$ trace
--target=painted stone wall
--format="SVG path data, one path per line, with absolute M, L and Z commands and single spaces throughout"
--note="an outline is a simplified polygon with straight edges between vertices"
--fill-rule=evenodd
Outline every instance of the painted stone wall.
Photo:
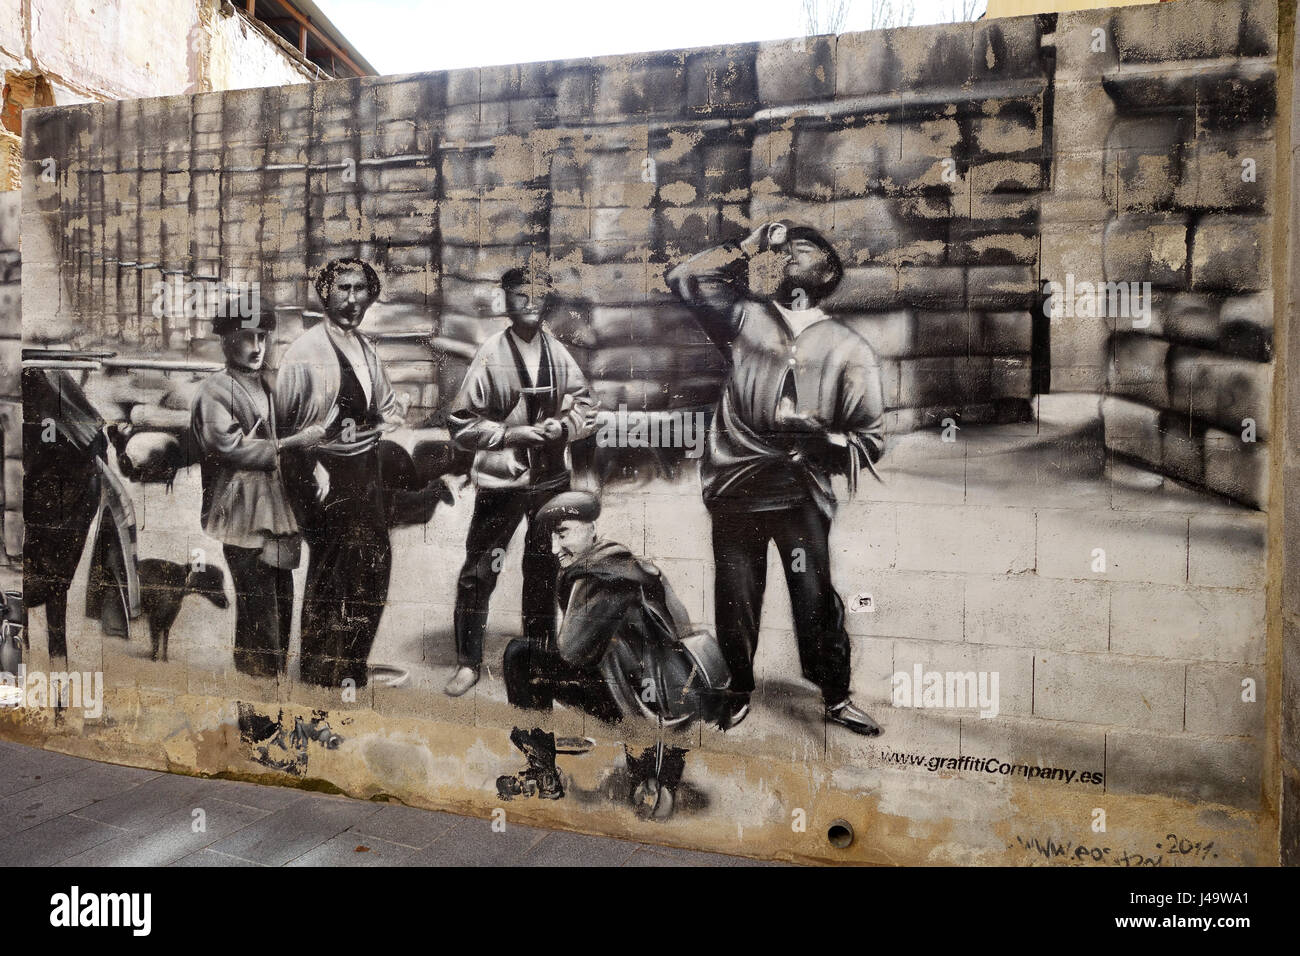
M 352 794 L 763 856 L 907 863 L 1264 863 L 1277 859 L 1274 690 L 1266 622 L 1273 339 L 1281 309 L 1272 269 L 1288 240 L 1274 205 L 1289 169 L 1276 10 L 1264 3 L 1179 3 L 690 51 L 55 108 L 26 115 L 23 224 L 25 582 L 31 673 L 102 675 L 103 708 L 30 706 L 3 713 L 5 734 L 76 752 L 190 772 L 327 782 Z M 339 259 L 366 262 L 381 288 L 359 326 L 393 390 L 381 450 L 338 438 L 374 469 L 355 473 L 326 452 L 327 505 L 383 490 L 370 519 L 299 515 L 309 546 L 292 575 L 293 613 L 282 663 L 259 674 L 236 654 L 236 612 L 273 572 L 240 570 L 203 517 L 203 479 L 190 436 L 201 385 L 227 362 L 211 306 L 252 285 L 277 318 L 268 345 L 281 438 L 305 429 L 303 389 L 337 358 L 303 350 L 338 325 L 340 305 L 317 296 L 318 277 L 368 277 Z M 529 501 L 489 486 L 472 438 L 535 413 L 512 382 L 506 271 L 526 266 L 548 330 L 553 377 L 572 358 L 555 418 L 567 481 L 598 496 L 601 513 L 568 512 L 572 532 L 625 546 L 598 554 L 536 536 L 578 570 L 559 577 L 558 647 L 597 646 L 595 658 L 534 653 L 540 572 L 516 519 L 484 546 L 487 525 Z M 676 629 L 728 659 L 733 693 L 691 704 L 682 726 L 659 729 L 661 672 L 618 656 L 665 607 Z M 478 681 L 457 697 L 443 691 L 458 666 L 456 604 L 467 602 L 467 537 L 494 586 Z M 772 394 L 782 425 L 754 425 L 759 475 L 730 472 L 726 453 L 766 411 L 740 387 L 779 338 L 798 374 Z M 870 737 L 827 717 L 841 680 L 882 733 Z M 491 413 L 467 400 L 467 375 L 513 397 Z M 630 606 L 577 587 L 576 572 L 641 594 Z M 716 474 L 732 475 L 751 505 L 718 510 Z M 608 721 L 606 691 L 623 680 L 649 709 L 613 694 L 624 719 Z M 548 679 L 560 700 L 550 712 L 519 706 Z M 816 504 L 823 477 L 840 503 L 826 533 Z M 857 833 L 845 850 L 827 841 L 836 819 Z M 678 600 L 659 605 L 654 581 L 668 581 Z M 751 637 L 754 692 L 741 701 Z M 544 473 L 541 459 L 522 454 L 529 482 Z M 617 603 L 599 628 L 579 624 Z

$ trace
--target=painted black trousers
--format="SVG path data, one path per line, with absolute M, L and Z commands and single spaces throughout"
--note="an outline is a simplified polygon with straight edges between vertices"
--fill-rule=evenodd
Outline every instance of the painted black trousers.
M 759 641 L 761 611 L 767 578 L 769 541 L 775 542 L 785 573 L 803 676 L 820 688 L 827 705 L 836 705 L 848 697 L 850 680 L 850 644 L 844 623 L 844 607 L 831 582 L 829 541 L 830 519 L 810 500 L 793 507 L 756 511 L 711 510 L 715 576 L 715 619 L 719 644 L 732 674 L 731 691 L 744 694 L 754 690 L 753 660 Z
M 387 600 L 392 560 L 385 506 L 379 450 L 374 447 L 362 455 L 329 457 L 324 463 L 330 475 L 330 489 L 322 507 L 323 518 L 303 530 L 309 549 L 301 628 L 301 678 L 303 682 L 326 687 L 340 687 L 346 678 L 357 688 L 365 686 L 368 679 L 367 662 Z
M 236 614 L 234 649 L 234 665 L 239 672 L 255 676 L 271 677 L 285 673 L 293 609 L 294 589 L 292 571 L 269 566 L 260 560 L 261 549 L 248 549 L 224 544 L 223 551 L 234 589 Z
M 603 721 L 614 723 L 621 719 L 622 713 L 599 667 L 575 667 L 562 659 L 556 652 L 534 647 L 527 639 L 515 638 L 508 643 L 503 658 L 503 673 L 509 703 L 519 707 L 549 711 L 555 702 L 578 708 Z
M 567 478 L 563 483 L 542 489 L 478 489 L 466 542 L 466 556 L 458 580 L 454 622 L 459 664 L 476 668 L 482 662 L 483 640 L 490 599 L 496 585 L 508 545 L 520 522 L 528 521 L 523 559 L 522 620 L 524 637 L 540 648 L 555 649 L 556 583 L 559 567 L 553 554 L 548 530 L 535 521 L 536 512 L 554 496 L 569 489 Z

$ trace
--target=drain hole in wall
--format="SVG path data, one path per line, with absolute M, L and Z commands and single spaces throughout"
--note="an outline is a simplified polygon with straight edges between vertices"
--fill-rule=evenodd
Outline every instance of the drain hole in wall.
M 847 848 L 852 844 L 854 837 L 854 832 L 851 824 L 842 819 L 837 819 L 828 826 L 827 833 L 827 838 L 832 847 L 839 849 Z

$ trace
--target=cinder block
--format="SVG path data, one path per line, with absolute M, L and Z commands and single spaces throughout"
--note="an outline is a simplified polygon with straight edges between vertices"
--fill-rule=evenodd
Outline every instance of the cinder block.
M 1107 734 L 1106 791 L 1121 794 L 1156 794 L 1184 799 L 1197 804 L 1218 804 L 1248 810 L 1258 809 L 1260 802 L 1263 768 L 1262 743 L 1257 740 L 1211 738 L 1177 734 L 1149 734 L 1115 731 Z
M 1188 567 L 1190 583 L 1199 586 L 1256 590 L 1263 587 L 1266 581 L 1265 564 L 1267 516 L 1260 513 L 1243 512 L 1235 513 L 1193 515 L 1190 519 L 1189 537 L 1190 553 Z
M 1187 516 L 1156 513 L 1040 510 L 1037 519 L 1037 566 L 1039 575 L 1046 577 L 1180 584 L 1187 580 Z M 1098 549 L 1104 552 L 1104 572 L 1102 561 Z
M 1117 196 L 1121 214 L 1142 214 L 1167 209 L 1173 204 L 1176 189 L 1181 183 L 1182 162 L 1186 140 L 1190 138 L 1191 121 L 1176 114 L 1152 117 L 1146 116 L 1125 118 L 1114 127 L 1108 143 L 1117 181 Z M 1133 128 L 1129 133 L 1122 124 L 1131 124 Z M 1114 145 L 1123 139 L 1129 142 L 1123 146 Z
M 690 111 L 711 116 L 750 115 L 758 102 L 757 81 L 755 67 L 757 44 L 739 44 L 701 51 L 689 55 L 686 60 L 686 105 Z
M 1193 485 L 1201 485 L 1204 480 L 1203 426 L 1182 416 L 1167 414 L 1162 417 L 1162 447 L 1160 471 L 1164 474 Z
M 768 42 L 759 44 L 755 62 L 757 81 L 758 101 L 765 105 L 778 105 L 831 98 L 835 92 L 836 66 L 836 36 L 819 36 L 788 41 Z
M 635 243 L 647 243 L 654 237 L 654 217 L 652 211 L 647 209 L 616 207 L 595 207 L 590 210 L 590 239 L 597 242 L 623 241 Z
M 973 147 L 977 154 L 1014 154 L 1040 149 L 1043 144 L 1041 120 L 1042 103 L 1038 98 L 1021 97 L 1004 99 L 992 98 L 979 102 L 980 114 L 970 119 Z
M 974 716 L 961 719 L 961 755 L 979 758 L 996 756 L 1001 761 L 1045 767 L 1056 767 L 1083 772 L 1103 772 L 1105 755 L 1105 731 L 1100 729 L 1034 718 L 1012 717 L 982 718 Z M 1101 793 L 1101 786 L 1093 786 L 1095 792 Z
M 964 357 L 971 353 L 971 332 L 974 321 L 972 314 L 964 311 L 932 311 L 918 310 L 914 315 L 915 330 L 911 351 L 907 357 L 936 356 Z
M 816 198 L 859 196 L 884 188 L 887 163 L 896 161 L 900 151 L 900 126 L 883 122 L 870 122 L 845 128 L 803 127 L 796 129 L 793 145 L 795 158 L 794 188 L 798 195 Z
M 990 226 L 973 222 L 952 222 L 949 241 L 944 251 L 949 261 L 966 265 L 994 266 L 1037 265 L 1039 258 L 1040 238 L 1036 230 L 1018 226 Z
M 795 135 L 793 130 L 778 129 L 756 134 L 752 143 L 750 177 L 754 191 L 759 194 L 785 195 L 794 192 L 794 153 L 793 144 Z
M 1165 366 L 1170 345 L 1163 340 L 1138 333 L 1123 333 L 1112 336 L 1107 379 L 1108 388 L 1111 392 L 1138 400 L 1144 404 L 1160 408 L 1169 407 L 1168 373 Z
M 556 107 L 557 117 L 564 119 L 586 118 L 592 115 L 596 98 L 596 87 L 599 75 L 598 71 L 584 63 L 560 72 L 554 81 L 557 93 L 556 98 Z
M 897 564 L 899 540 L 898 533 L 898 506 L 892 503 L 874 502 L 862 496 L 851 501 L 842 503 L 831 525 L 830 544 L 837 578 L 850 580 L 853 574 L 873 570 L 894 568 Z
M 1107 225 L 1104 237 L 1105 278 L 1110 281 L 1133 282 L 1149 281 L 1158 286 L 1183 288 L 1187 278 L 1187 223 L 1184 217 L 1172 215 L 1161 218 L 1130 218 L 1114 220 Z
M 1058 83 L 1089 81 L 1099 86 L 1101 77 L 1115 70 L 1119 62 L 1112 30 L 1112 10 L 1100 9 L 1062 12 L 1058 15 L 1056 34 L 1056 78 Z
M 1032 313 L 1018 311 L 1014 312 L 987 312 L 975 314 L 971 347 L 972 355 L 995 355 L 1026 354 L 1030 352 L 1032 344 Z
M 1191 265 L 1191 283 L 1195 289 L 1218 289 L 1237 292 L 1252 292 L 1269 288 L 1271 280 L 1271 219 L 1267 216 L 1247 216 L 1207 215 L 1198 222 L 1193 231 Z
M 1132 7 L 1114 10 L 1115 43 L 1121 63 L 1155 63 L 1170 60 L 1212 59 L 1239 56 L 1241 28 L 1246 9 L 1255 5 L 1246 0 L 1227 0 L 1227 2 L 1190 4 L 1184 9 L 1173 9 L 1158 5 Z
M 1267 139 L 1271 136 L 1278 103 L 1277 78 L 1272 63 L 1244 62 L 1239 69 L 1223 69 L 1208 71 L 1197 76 L 1196 91 L 1198 133 L 1230 131 L 1243 140 Z
M 1034 699 L 1033 656 L 1029 651 L 1015 648 L 959 643 L 899 641 L 894 642 L 893 664 L 895 673 L 905 673 L 912 677 L 916 664 L 921 664 L 923 673 L 929 671 L 963 673 L 968 672 L 998 674 L 998 714 L 1028 716 L 1032 711 Z M 992 685 L 990 675 L 985 686 L 991 691 Z
M 1161 310 L 1161 320 L 1158 332 L 1144 331 L 1183 343 L 1214 347 L 1219 338 L 1219 303 L 1214 297 L 1201 293 L 1176 293 L 1169 297 L 1167 303 Z
M 1181 731 L 1183 723 L 1185 665 L 1115 657 L 1107 654 L 1074 654 L 1047 652 L 1035 656 L 1034 715 L 1046 718 L 1152 730 Z
M 642 262 L 581 263 L 557 259 L 552 262 L 551 275 L 553 286 L 560 294 L 576 299 L 585 298 L 598 305 L 627 305 L 649 303 L 678 305 L 662 280 L 662 264 Z
M 962 618 L 964 579 L 960 576 L 929 573 L 872 570 L 862 571 L 840 567 L 837 571 L 836 582 L 846 608 L 845 622 L 850 634 L 881 638 L 896 637 L 909 639 L 957 642 L 962 639 Z M 870 594 L 875 611 L 857 610 L 856 598 Z
M 969 273 L 985 267 L 974 267 L 969 270 L 951 266 L 903 265 L 897 269 L 899 300 L 905 304 L 921 308 L 944 309 L 962 309 L 975 304 L 975 296 L 967 294 L 967 277 Z M 980 297 L 981 305 L 988 304 L 989 297 Z M 1002 299 L 997 299 L 998 304 L 1002 304 Z
M 1034 269 L 1023 266 L 971 266 L 966 271 L 966 298 L 968 307 L 1001 311 L 1032 307 L 1038 298 L 1040 287 Z
M 664 54 L 620 58 L 616 62 L 604 63 L 597 80 L 593 112 L 596 117 L 606 119 L 630 117 L 648 113 L 669 114 L 681 112 L 686 96 L 686 65 L 684 54 Z
M 985 400 L 995 395 L 992 373 L 992 360 L 987 356 L 963 357 L 909 358 L 899 361 L 900 377 L 899 405 L 906 407 L 921 407 L 948 403 L 955 404 Z
M 437 251 L 428 241 L 417 244 L 401 245 L 388 245 L 382 258 L 390 272 L 437 272 Z M 380 257 L 373 255 L 372 260 Z
M 893 92 L 898 88 L 897 63 L 889 43 L 889 31 L 874 31 L 865 33 L 844 34 L 837 38 L 836 59 L 836 94 L 841 97 L 845 96 Z
M 1228 296 L 1222 302 L 1218 316 L 1219 331 L 1218 350 L 1236 356 L 1262 362 L 1271 360 L 1273 352 L 1274 305 L 1272 291 L 1252 295 Z
M 1125 399 L 1107 396 L 1102 401 L 1102 413 L 1106 448 L 1117 454 L 1135 458 L 1154 467 L 1158 467 L 1162 458 L 1162 438 L 1160 428 L 1161 410 Z
M 1245 442 L 1239 433 L 1230 433 L 1209 427 L 1204 436 L 1205 486 L 1215 492 L 1262 510 L 1268 508 L 1268 473 L 1269 453 L 1268 446 L 1261 442 Z
M 1223 736 L 1263 737 L 1266 725 L 1265 679 L 1262 668 L 1240 665 L 1208 664 L 1192 664 L 1187 666 L 1186 711 L 1186 730 L 1190 733 Z
M 1176 588 L 1141 585 L 1113 584 L 1111 588 L 1110 649 L 1117 654 L 1209 661 L 1262 663 L 1265 652 L 1265 600 L 1263 591 L 1240 591 L 1218 588 Z
M 837 316 L 837 320 L 850 327 L 868 342 L 878 357 L 891 358 L 913 354 L 914 324 L 912 314 L 908 309 L 889 312 L 865 315 L 859 314 L 842 314 Z
M 654 237 L 657 245 L 667 251 L 676 250 L 686 254 L 719 243 L 724 237 L 722 218 L 717 206 L 696 205 L 677 208 L 663 207 L 652 212 Z
M 1115 192 L 1105 190 L 1103 180 L 1103 167 L 1107 157 L 1103 149 L 1116 117 L 1115 103 L 1100 83 L 1058 81 L 1054 93 L 1053 115 L 1052 200 L 1056 202 L 1110 199 L 1110 206 L 1114 208 Z M 1104 213 L 1105 207 L 1081 218 L 1095 219 L 1097 211 Z
M 1185 155 L 1183 163 L 1184 176 L 1176 191 L 1176 203 L 1182 208 L 1216 212 L 1236 210 L 1257 211 L 1265 208 L 1267 197 L 1272 195 L 1273 173 L 1273 151 L 1267 142 L 1240 142 L 1221 134 L 1208 134 L 1197 138 L 1194 149 Z
M 615 380 L 593 379 L 590 384 L 602 407 L 611 408 L 626 406 L 629 410 L 640 411 L 653 411 L 669 408 L 670 390 L 668 383 L 641 379 L 631 380 Z
M 897 506 L 898 557 L 897 567 L 902 570 L 997 574 L 1018 573 L 1032 569 L 1034 562 L 1034 512 L 1025 509 L 954 506 L 932 506 L 901 504 Z
M 851 674 L 850 691 L 854 700 L 861 704 L 881 704 L 888 706 L 892 699 L 893 640 L 861 637 L 854 635 L 851 643 L 850 662 Z
M 966 641 L 1061 650 L 1102 652 L 1107 649 L 1109 634 L 1109 589 L 1105 583 L 1040 578 L 1036 575 L 1028 574 L 993 578 L 967 578 L 964 634 Z
M 1061 288 L 1063 297 L 1069 276 L 1073 276 L 1075 285 L 1081 282 L 1097 283 L 1106 279 L 1102 254 L 1104 227 L 1100 224 L 1071 223 L 1065 226 L 1057 225 L 1042 230 L 1039 274 L 1043 282 L 1056 282 Z M 1054 346 L 1057 334 L 1067 332 L 1080 321 L 1075 308 L 1076 316 L 1067 322 L 1059 322 L 1053 332 Z
M 1213 423 L 1227 430 L 1241 432 L 1246 418 L 1254 422 L 1258 439 L 1265 440 L 1270 435 L 1271 365 L 1221 355 L 1217 353 L 1185 346 L 1175 346 L 1169 353 L 1169 392 L 1170 406 L 1178 411 Z
M 974 80 L 977 84 L 982 81 L 1004 82 L 1013 78 L 1037 77 L 1043 74 L 1041 39 L 1038 21 L 1032 17 L 982 19 L 974 22 L 973 51 Z
M 899 277 L 897 268 L 888 266 L 868 266 L 864 267 L 846 267 L 840 284 L 833 295 L 822 306 L 833 312 L 889 309 L 899 302 Z

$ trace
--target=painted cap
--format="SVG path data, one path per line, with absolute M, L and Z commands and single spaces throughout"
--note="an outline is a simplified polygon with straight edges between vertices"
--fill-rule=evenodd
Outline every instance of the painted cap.
M 223 336 L 234 332 L 245 331 L 259 331 L 269 333 L 276 330 L 276 315 L 273 309 L 264 307 L 252 315 L 242 316 L 233 311 L 214 317 L 212 326 L 214 335 Z
M 575 490 L 560 493 L 551 499 L 537 511 L 535 520 L 553 524 L 566 520 L 575 520 L 593 523 L 600 513 L 600 501 L 596 496 L 586 491 Z

